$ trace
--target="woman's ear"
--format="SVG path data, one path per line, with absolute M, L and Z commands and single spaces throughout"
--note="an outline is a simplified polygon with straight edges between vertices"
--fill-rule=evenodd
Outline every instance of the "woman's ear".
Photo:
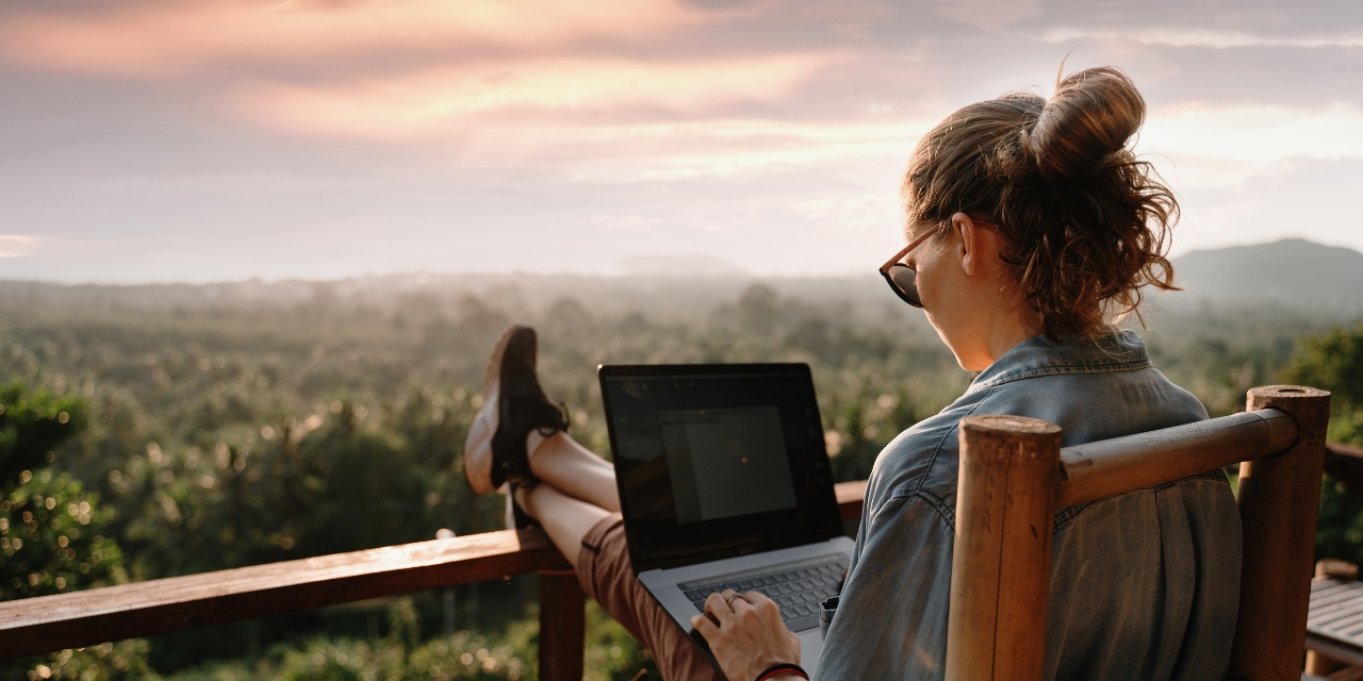
M 960 234 L 959 253 L 962 270 L 967 276 L 974 276 L 981 271 L 981 267 L 983 263 L 983 253 L 989 245 L 984 242 L 990 237 L 985 233 L 987 229 L 980 223 L 964 212 L 956 212 L 951 217 L 952 228 Z

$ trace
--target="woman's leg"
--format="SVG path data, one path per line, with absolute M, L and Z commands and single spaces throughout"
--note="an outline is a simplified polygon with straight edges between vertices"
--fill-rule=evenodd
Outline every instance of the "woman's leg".
M 536 519 L 550 539 L 571 565 L 577 566 L 584 537 L 598 524 L 612 517 L 612 512 L 564 493 L 552 485 L 543 482 L 535 486 L 517 488 L 515 502 L 530 516 Z
M 639 584 L 630 565 L 624 533 L 619 516 L 619 500 L 613 466 L 561 431 L 546 438 L 535 432 L 528 437 L 529 466 L 540 483 L 516 489 L 516 501 L 531 516 L 537 518 L 546 533 L 576 571 L 585 591 L 651 651 L 665 679 L 707 680 L 720 678 L 719 674 Z
M 556 432 L 547 437 L 536 431 L 530 433 L 527 439 L 527 451 L 532 453 L 529 460 L 531 472 L 541 481 L 547 483 L 568 495 L 611 512 L 619 512 L 620 504 L 613 465 L 584 447 L 565 432 Z
M 537 424 L 531 424 L 525 441 L 528 460 L 523 460 L 536 481 L 514 486 L 515 502 L 537 521 L 576 571 L 584 591 L 651 650 L 665 679 L 719 679 L 719 675 L 693 644 L 644 590 L 633 574 L 619 512 L 620 506 L 613 466 L 559 430 L 543 436 Z M 501 394 L 503 387 L 515 388 L 522 398 L 529 393 L 531 408 L 544 412 L 547 403 L 534 376 L 534 332 L 514 328 L 495 349 L 484 393 L 487 402 L 472 425 L 464 448 L 465 470 L 475 491 L 492 489 L 498 482 L 487 471 L 499 461 L 492 451 L 500 417 L 520 415 L 519 403 Z M 503 381 L 506 371 L 517 371 L 517 380 Z M 503 362 L 504 352 L 520 353 Z M 514 333 L 519 344 L 507 343 Z
M 648 648 L 664 678 L 669 681 L 722 681 L 722 677 L 696 646 L 645 590 L 633 574 L 620 515 L 566 494 L 547 482 L 542 481 L 534 486 L 516 488 L 516 500 L 528 514 L 537 518 L 545 531 L 574 568 L 583 591 Z

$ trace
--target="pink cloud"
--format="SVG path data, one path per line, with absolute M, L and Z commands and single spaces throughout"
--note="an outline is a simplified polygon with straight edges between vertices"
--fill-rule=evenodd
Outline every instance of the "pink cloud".
M 31 257 L 35 255 L 41 244 L 41 240 L 36 235 L 6 234 L 0 234 L 0 259 L 20 258 Z
M 161 77 L 190 74 L 203 67 L 254 61 L 301 60 L 374 51 L 499 49 L 547 50 L 596 39 L 644 43 L 715 16 L 665 0 L 579 0 L 569 3 L 544 0 L 513 2 L 374 1 L 321 6 L 302 2 L 243 2 L 228 0 L 203 0 L 76 16 L 32 13 L 11 16 L 0 29 L 0 53 L 13 60 L 43 67 L 135 77 Z
M 438 68 L 400 76 L 320 87 L 301 87 L 264 83 L 242 90 L 236 98 L 238 110 L 262 123 L 293 130 L 379 139 L 406 138 L 461 131 L 469 126 L 522 128 L 529 121 L 547 130 L 576 119 L 589 119 L 620 110 L 666 111 L 670 119 L 681 113 L 703 113 L 734 102 L 777 101 L 792 94 L 804 80 L 820 69 L 846 57 L 836 54 L 791 54 L 781 55 L 684 60 L 659 63 L 603 58 L 526 59 L 488 62 L 477 67 Z

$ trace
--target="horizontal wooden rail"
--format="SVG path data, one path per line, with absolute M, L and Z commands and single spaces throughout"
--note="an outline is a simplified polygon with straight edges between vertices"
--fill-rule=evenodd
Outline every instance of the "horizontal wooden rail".
M 1290 449 L 1296 441 L 1298 432 L 1296 421 L 1286 413 L 1275 409 L 1262 409 L 1160 430 L 1063 448 L 1060 453 L 1062 476 L 1057 492 L 1059 509 L 1151 486 L 1159 481 L 1185 477 Z
M 867 484 L 866 480 L 838 483 L 835 487 L 836 496 L 844 520 L 858 520 L 861 516 L 863 508 L 865 492 Z
M 541 671 L 546 669 L 544 657 L 556 661 L 555 667 L 572 669 L 559 655 L 581 646 L 580 610 L 569 567 L 540 531 L 491 532 L 136 583 L 0 603 L 0 660 L 63 649 L 313 609 L 377 597 L 428 590 L 522 574 L 541 573 L 541 624 L 546 627 L 541 647 Z M 1089 478 L 1096 480 L 1122 475 L 1121 457 L 1109 459 L 1104 448 L 1082 445 L 1061 451 L 1067 479 L 1061 489 Z M 855 520 L 861 515 L 867 481 L 839 483 L 835 492 L 844 519 Z M 1275 442 L 1288 441 L 1288 428 L 1277 413 L 1267 410 L 1244 416 L 1246 428 L 1270 427 Z M 1331 445 L 1345 455 L 1354 453 L 1347 446 Z M 1091 482 L 1092 486 L 1115 490 L 1109 483 Z M 1062 505 L 1085 499 L 1071 494 Z M 1133 482 L 1120 487 L 1139 487 Z
M 149 581 L 0 603 L 0 660 L 56 650 L 318 608 L 376 597 L 427 590 L 527 573 L 568 574 L 571 569 L 540 531 L 498 531 Z M 837 497 L 844 519 L 860 517 L 866 482 L 860 481 L 837 484 Z M 559 581 L 542 583 L 542 611 L 572 607 L 572 584 Z
M 499 531 L 196 574 L 0 603 L 0 659 L 73 647 L 285 613 L 311 610 L 336 604 L 547 570 L 569 570 L 566 563 L 541 532 Z

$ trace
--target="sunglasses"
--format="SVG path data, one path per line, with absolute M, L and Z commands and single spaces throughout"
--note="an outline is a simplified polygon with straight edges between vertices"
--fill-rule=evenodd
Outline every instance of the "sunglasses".
M 916 272 L 902 261 L 912 251 L 930 237 L 940 232 L 943 226 L 950 225 L 949 220 L 929 230 L 910 243 L 879 268 L 880 273 L 899 298 L 913 307 L 919 308 L 923 307 L 916 285 Z

